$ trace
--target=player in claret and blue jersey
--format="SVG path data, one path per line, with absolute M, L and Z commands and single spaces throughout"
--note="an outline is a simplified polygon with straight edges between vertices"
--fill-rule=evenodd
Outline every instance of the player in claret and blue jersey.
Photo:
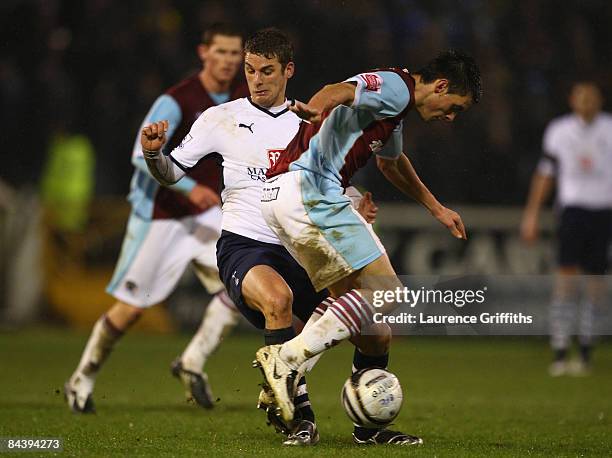
M 221 216 L 219 191 L 220 187 L 220 171 L 214 159 L 204 160 L 190 171 L 187 177 L 176 186 L 162 187 L 150 174 L 142 154 L 138 136 L 132 154 L 132 163 L 135 167 L 128 199 L 132 206 L 120 257 L 107 291 L 117 301 L 96 323 L 77 368 L 65 386 L 65 395 L 71 409 L 76 412 L 92 412 L 94 408 L 92 397 L 96 375 L 118 340 L 141 315 L 145 309 L 162 301 L 172 292 L 187 266 L 191 264 L 203 284 L 214 297 L 208 307 L 200 328 L 182 355 L 172 365 L 173 374 L 182 380 L 188 396 L 204 407 L 213 407 L 206 375 L 202 370 L 206 359 L 219 343 L 223 331 L 237 322 L 239 315 L 220 282 L 216 262 L 215 245 L 220 234 Z M 144 124 L 163 119 L 169 120 L 169 149 L 178 145 L 199 115 L 209 107 L 247 95 L 249 90 L 243 80 L 235 78 L 242 62 L 242 37 L 235 28 L 217 23 L 205 32 L 197 53 L 205 66 L 201 71 L 175 85 L 158 98 L 144 120 Z
M 359 215 L 353 211 L 342 191 L 342 184 L 374 154 L 380 169 L 396 187 L 422 204 L 457 238 L 466 238 L 465 230 L 458 214 L 442 206 L 420 181 L 402 150 L 401 126 L 403 117 L 414 108 L 423 120 L 453 121 L 457 115 L 479 101 L 481 90 L 480 72 L 473 59 L 460 51 L 447 51 L 413 74 L 404 69 L 392 68 L 360 74 L 341 83 L 326 86 L 306 104 L 297 102 L 292 108 L 305 122 L 276 165 L 270 169 L 262 198 L 262 212 L 266 221 L 287 249 L 303 267 L 317 290 L 327 288 L 335 299 L 319 320 L 292 340 L 260 349 L 256 357 L 286 422 L 293 416 L 291 379 L 297 376 L 306 361 L 341 341 L 359 335 L 372 323 L 374 290 L 393 290 L 402 286 L 379 239 Z M 395 441 L 395 436 L 356 431 L 355 438 L 358 443 Z M 393 309 L 397 304 L 388 304 L 376 311 L 385 313 Z M 421 443 L 419 439 L 410 440 L 401 438 L 402 443 Z

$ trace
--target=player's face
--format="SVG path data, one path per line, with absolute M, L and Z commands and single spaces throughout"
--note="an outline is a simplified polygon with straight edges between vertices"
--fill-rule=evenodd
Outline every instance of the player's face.
M 245 73 L 252 101 L 261 107 L 268 108 L 281 105 L 285 99 L 285 92 L 288 79 L 293 76 L 294 66 L 293 62 L 289 62 L 284 69 L 276 57 L 270 58 L 261 55 L 250 53 L 246 53 L 245 58 Z
M 470 94 L 464 95 L 448 92 L 448 80 L 440 79 L 432 83 L 433 91 L 426 96 L 421 104 L 416 107 L 422 119 L 426 121 L 431 121 L 436 120 L 448 122 L 452 122 L 460 112 L 468 110 L 471 106 L 473 102 Z
M 220 82 L 228 82 L 234 79 L 240 67 L 242 60 L 242 38 L 234 36 L 215 35 L 210 45 L 200 45 L 199 50 L 200 58 L 205 63 L 205 67 L 210 73 L 214 79 Z
M 590 83 L 582 83 L 574 85 L 570 97 L 570 105 L 574 112 L 586 120 L 590 121 L 600 110 L 602 105 L 602 96 L 597 86 Z

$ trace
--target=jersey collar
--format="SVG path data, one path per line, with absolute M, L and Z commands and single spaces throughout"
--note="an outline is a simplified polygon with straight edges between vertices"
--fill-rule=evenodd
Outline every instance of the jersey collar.
M 256 108 L 274 118 L 276 118 L 280 116 L 289 111 L 289 107 L 276 113 L 274 113 L 265 108 L 258 105 L 254 103 L 251 99 L 251 97 L 247 97 L 247 99 L 252 106 Z

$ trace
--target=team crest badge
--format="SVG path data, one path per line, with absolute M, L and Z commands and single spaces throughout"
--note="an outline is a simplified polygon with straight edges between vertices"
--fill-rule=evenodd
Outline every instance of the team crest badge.
M 269 167 L 272 168 L 276 163 L 279 158 L 281 153 L 282 153 L 283 149 L 269 149 L 268 151 L 267 149 L 269 162 Z
M 365 89 L 371 91 L 376 92 L 380 94 L 383 81 L 383 79 L 380 75 L 373 73 L 365 73 L 360 75 L 364 81 L 366 85 Z

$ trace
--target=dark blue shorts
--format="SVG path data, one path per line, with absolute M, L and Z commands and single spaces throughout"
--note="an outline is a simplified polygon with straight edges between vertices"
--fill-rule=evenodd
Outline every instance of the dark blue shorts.
M 293 314 L 304 322 L 308 320 L 314 310 L 328 295 L 327 289 L 317 293 L 314 289 L 306 272 L 294 259 L 282 245 L 272 244 L 258 241 L 223 230 L 217 244 L 217 262 L 221 279 L 225 286 L 229 295 L 245 318 L 256 327 L 260 329 L 265 329 L 265 319 L 262 313 L 248 307 L 243 298 L 241 291 L 242 282 L 247 272 L 256 265 L 269 265 L 280 274 L 292 290 L 294 299 L 292 308 Z
M 608 267 L 608 260 L 609 246 L 612 234 L 612 210 L 591 210 L 575 207 L 567 207 L 562 210 L 559 227 L 559 264 L 563 267 L 580 267 L 585 274 L 606 274 Z

